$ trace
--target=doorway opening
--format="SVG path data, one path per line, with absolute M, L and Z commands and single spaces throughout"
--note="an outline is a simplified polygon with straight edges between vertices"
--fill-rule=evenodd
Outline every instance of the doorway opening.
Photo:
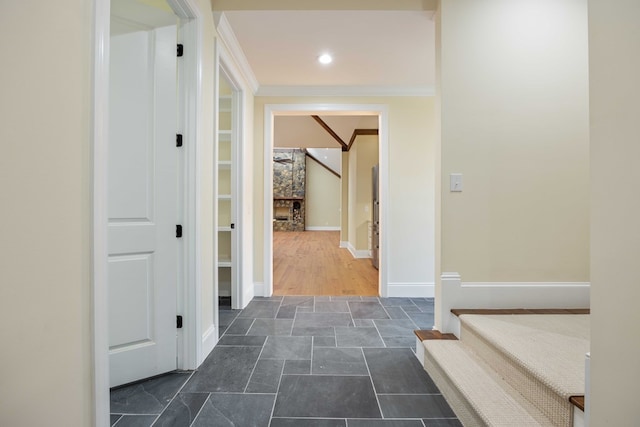
M 375 212 L 373 190 L 377 188 L 377 177 L 373 183 L 372 168 L 379 162 L 378 133 L 379 116 L 329 115 L 320 113 L 311 116 L 275 116 L 274 124 L 273 177 L 273 274 L 275 295 L 362 296 L 377 296 L 379 286 L 377 269 L 373 261 Z
M 274 294 L 319 294 L 317 288 L 306 288 L 287 284 L 283 290 L 275 281 L 282 284 L 281 263 L 274 261 L 274 255 L 280 260 L 291 255 L 286 253 L 292 251 L 325 253 L 328 259 L 324 268 L 315 266 L 323 264 L 317 255 L 314 259 L 314 268 L 298 268 L 299 272 L 305 271 L 316 279 L 322 274 L 328 286 L 322 293 L 329 295 L 354 295 L 387 296 L 387 287 L 385 241 L 385 204 L 388 186 L 388 114 L 386 105 L 312 104 L 293 104 L 281 105 L 265 105 L 264 222 L 264 289 L 256 289 L 256 295 L 270 296 Z M 356 161 L 358 142 L 350 141 L 355 149 L 350 163 L 349 158 L 348 142 L 343 146 L 340 164 L 346 176 L 352 170 L 354 177 L 361 175 L 362 183 L 367 182 L 368 191 L 359 205 L 355 196 L 356 182 L 340 176 L 339 224 L 332 230 L 322 230 L 321 226 L 314 231 L 320 232 L 314 236 L 304 231 L 310 239 L 306 244 L 306 248 L 294 248 L 296 236 L 283 234 L 274 227 L 276 209 L 281 205 L 274 190 L 274 169 L 287 164 L 285 157 L 273 151 L 284 147 L 276 141 L 276 118 L 284 117 L 317 116 L 326 117 L 362 116 L 375 120 L 378 135 L 362 142 L 362 153 L 366 152 L 367 144 L 374 147 L 375 161 L 357 172 Z M 326 244 L 327 248 L 342 252 L 347 257 L 344 262 L 353 261 L 362 263 L 370 269 L 369 276 L 373 275 L 374 289 L 367 291 L 362 285 L 350 290 L 340 288 L 340 283 L 346 279 L 347 273 L 334 269 L 339 252 L 332 256 L 320 247 Z M 372 220 L 372 165 L 379 163 L 379 241 L 379 269 L 375 270 L 371 263 L 370 240 L 370 232 Z M 305 278 L 289 271 L 290 278 L 302 283 Z M 360 210 L 365 220 L 356 221 L 356 210 Z M 298 244 L 305 244 L 301 234 L 297 237 Z M 286 212 L 278 210 L 283 219 Z M 358 235 L 362 243 L 358 247 Z M 349 202 L 350 186 L 352 198 Z M 313 224 L 307 230 L 314 230 Z M 305 220 L 309 213 L 307 208 Z
M 176 351 L 171 351 L 173 369 L 195 369 L 203 358 L 198 310 L 199 305 L 196 273 L 199 267 L 199 225 L 196 213 L 196 191 L 198 178 L 196 171 L 197 123 L 201 114 L 198 73 L 201 13 L 193 0 L 166 0 L 150 2 L 142 1 L 95 0 L 94 30 L 93 121 L 93 309 L 93 361 L 95 425 L 106 425 L 109 418 L 110 356 L 120 348 L 109 349 L 111 340 L 109 324 L 113 305 L 110 299 L 111 268 L 108 259 L 114 241 L 110 235 L 111 202 L 109 193 L 114 187 L 109 185 L 111 168 L 109 156 L 109 128 L 110 58 L 111 30 L 120 31 L 127 26 L 142 23 L 141 31 L 153 31 L 167 25 L 145 22 L 166 15 L 176 30 L 168 42 L 167 58 L 176 56 L 176 41 L 184 46 L 187 53 L 179 61 L 180 70 L 170 83 L 156 85 L 174 99 L 171 106 L 175 111 L 171 120 L 167 120 L 165 124 L 173 123 L 168 146 L 177 147 L 175 134 L 184 134 L 184 145 L 178 159 L 177 172 L 170 180 L 177 189 L 180 200 L 173 208 L 176 217 L 170 226 L 168 235 L 177 236 L 181 224 L 183 237 L 177 255 L 176 277 L 172 298 L 177 301 L 172 310 L 180 310 L 183 317 L 182 328 L 176 330 L 180 320 L 176 314 L 169 318 Z M 126 269 L 131 277 L 150 277 L 156 258 L 147 256 L 143 250 L 138 258 L 122 253 L 122 260 L 129 265 Z M 116 222 L 118 227 L 137 222 L 135 218 L 148 218 L 149 209 L 154 209 L 154 199 L 148 199 L 146 205 L 136 198 L 134 205 L 146 207 L 146 211 L 133 217 L 121 212 Z M 154 173 L 155 168 L 164 168 L 153 164 L 153 151 L 148 151 L 147 168 L 137 171 L 130 167 L 130 173 Z M 136 58 L 132 61 L 148 61 L 149 66 L 154 65 L 152 59 L 160 59 L 165 53 Z M 139 317 L 153 318 L 159 311 L 154 308 L 135 314 Z M 164 40 L 164 34 L 150 34 L 146 41 Z M 123 18 L 120 23 L 112 26 L 112 13 Z M 136 189 L 150 192 L 150 188 L 138 185 Z M 144 157 L 144 153 L 136 152 L 136 158 Z M 138 347 L 144 347 L 147 342 L 141 342 Z M 149 7 L 155 8 L 150 14 Z

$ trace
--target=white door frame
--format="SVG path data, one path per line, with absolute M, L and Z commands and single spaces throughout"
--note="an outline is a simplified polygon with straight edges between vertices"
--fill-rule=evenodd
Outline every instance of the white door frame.
M 379 117 L 379 179 L 380 221 L 379 284 L 379 295 L 386 298 L 388 294 L 387 249 L 389 174 L 388 109 L 388 105 L 378 104 L 266 104 L 264 116 L 264 248 L 264 285 L 261 290 L 256 288 L 256 295 L 271 296 L 273 292 L 273 163 L 272 159 L 274 143 L 274 117 L 285 115 L 312 115 L 316 114 L 335 115 L 374 115 Z
M 244 106 L 244 88 L 240 78 L 240 73 L 227 49 L 220 40 L 216 39 L 216 56 L 215 73 L 216 79 L 215 86 L 218 91 L 220 77 L 224 76 L 232 89 L 232 109 L 231 113 L 232 121 L 231 149 L 232 153 L 231 183 L 232 193 L 232 221 L 235 225 L 232 237 L 232 252 L 231 256 L 232 264 L 232 277 L 231 300 L 233 309 L 242 309 L 249 303 L 243 300 L 245 293 L 242 285 L 245 281 L 243 274 L 244 269 L 243 244 L 245 231 L 244 210 L 244 194 L 242 190 L 244 186 L 243 162 L 244 156 L 244 127 L 245 123 Z M 218 301 L 218 296 L 216 291 L 215 305 L 217 311 Z M 217 167 L 217 160 L 218 152 L 214 163 Z M 216 125 L 216 138 L 218 138 L 217 127 Z M 217 199 L 217 184 L 216 187 L 216 201 Z M 216 147 L 220 146 L 216 142 Z
M 178 83 L 179 90 L 178 105 L 178 128 L 183 134 L 184 172 L 182 186 L 184 211 L 181 218 L 185 237 L 182 267 L 183 284 L 178 289 L 178 313 L 182 312 L 185 320 L 181 336 L 178 341 L 178 367 L 182 369 L 196 369 L 200 357 L 201 349 L 199 268 L 201 264 L 199 249 L 199 230 L 200 226 L 198 193 L 200 174 L 197 161 L 198 120 L 201 115 L 201 97 L 202 19 L 196 0 L 167 0 L 180 20 L 178 27 L 178 40 L 188 48 L 182 59 Z M 93 376 L 94 408 L 93 423 L 99 427 L 110 425 L 108 337 L 107 222 L 108 120 L 110 14 L 110 0 L 93 0 L 93 42 L 92 105 L 92 181 L 93 237 L 92 272 L 92 305 L 91 309 L 93 348 L 92 372 Z

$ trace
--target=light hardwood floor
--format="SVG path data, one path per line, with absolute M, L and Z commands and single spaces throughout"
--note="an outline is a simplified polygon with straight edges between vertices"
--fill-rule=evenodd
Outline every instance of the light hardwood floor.
M 306 231 L 302 232 L 273 232 L 273 248 L 274 258 L 273 267 L 274 295 L 343 295 L 378 296 L 378 271 L 372 265 L 370 259 L 354 259 L 348 250 L 339 247 L 340 232 L 336 231 Z

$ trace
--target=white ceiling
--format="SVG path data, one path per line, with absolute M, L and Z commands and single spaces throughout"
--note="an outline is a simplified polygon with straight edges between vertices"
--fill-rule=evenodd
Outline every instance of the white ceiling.
M 319 11 L 297 10 L 244 10 L 223 12 L 244 54 L 261 90 L 273 87 L 357 87 L 382 90 L 392 95 L 395 89 L 405 94 L 412 90 L 420 94 L 433 93 L 435 82 L 435 24 L 432 11 L 408 10 L 325 10 Z M 332 53 L 334 62 L 325 67 L 317 62 L 317 57 L 324 52 Z
M 432 11 L 422 10 L 227 10 L 218 19 L 222 32 L 228 36 L 236 47 L 235 54 L 245 58 L 249 69 L 248 73 L 257 90 L 257 95 L 309 95 L 313 94 L 336 95 L 427 95 L 435 93 L 435 24 Z M 278 117 L 274 122 L 275 147 L 326 148 L 339 148 L 340 144 L 309 116 Z M 377 116 L 321 116 L 325 123 L 348 144 L 354 129 L 378 129 Z M 335 58 L 329 66 L 318 64 L 317 57 L 326 51 Z

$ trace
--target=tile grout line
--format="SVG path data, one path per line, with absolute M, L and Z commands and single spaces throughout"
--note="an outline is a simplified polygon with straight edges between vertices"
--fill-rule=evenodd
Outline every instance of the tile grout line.
M 384 339 L 384 338 L 380 332 L 376 323 L 372 318 L 372 322 L 377 333 L 380 338 L 383 345 L 382 349 L 383 348 L 388 348 L 385 340 Z
M 274 397 L 274 401 L 272 406 L 271 413 L 269 419 L 269 426 L 270 426 L 273 419 L 273 417 L 280 387 L 284 373 L 285 366 L 286 364 L 286 360 L 283 360 L 282 370 L 281 368 L 280 376 Z
M 194 420 L 190 423 L 189 427 L 193 426 L 193 425 L 196 421 L 204 409 L 207 403 L 211 397 L 211 393 L 207 393 L 207 396 L 205 400 L 193 419 Z
M 347 306 L 349 311 L 348 311 L 351 318 L 351 322 L 353 327 L 356 328 L 356 323 L 354 318 L 353 315 L 350 304 L 348 303 L 351 301 L 347 301 Z M 337 341 L 337 338 L 336 339 Z M 336 343 L 337 345 L 337 342 Z
M 246 384 L 242 393 L 244 394 L 248 393 L 246 391 L 248 387 L 255 372 L 255 370 L 266 345 L 267 342 L 269 338 L 269 336 L 267 336 L 261 348 L 260 352 L 252 370 L 249 376 Z
M 384 419 L 384 415 L 382 410 L 378 396 L 377 390 L 376 390 L 368 363 L 366 356 L 364 353 L 364 350 L 361 346 L 361 351 L 367 368 L 368 374 L 374 393 L 379 410 L 380 411 L 381 419 Z
M 261 350 L 255 363 L 246 385 L 244 389 L 243 394 L 273 394 L 271 393 L 247 393 L 247 390 L 259 362 L 266 346 L 266 344 L 270 336 L 267 334 L 265 341 L 262 346 Z M 277 315 L 280 310 L 283 306 L 284 300 L 284 295 L 280 301 L 278 309 L 275 314 L 274 320 L 277 320 Z M 275 401 L 277 397 L 277 388 L 274 397 L 274 407 L 275 405 Z M 280 376 L 282 376 L 282 372 L 285 364 L 283 360 L 283 365 Z M 290 335 L 292 333 L 293 325 L 294 321 L 292 323 Z M 279 360 L 277 359 L 263 359 L 266 360 Z M 296 308 L 297 311 L 297 305 Z M 272 410 L 273 413 L 273 407 Z
M 151 424 L 152 427 L 156 422 L 157 422 L 167 409 L 173 402 L 189 381 L 191 379 L 195 372 L 195 370 L 189 374 L 187 378 L 182 385 L 181 385 L 173 396 L 160 413 L 159 413 Z
M 310 365 L 309 369 L 310 375 L 313 375 L 313 358 L 315 350 L 315 337 L 313 336 L 311 336 L 311 344 L 312 342 L 311 348 Z

